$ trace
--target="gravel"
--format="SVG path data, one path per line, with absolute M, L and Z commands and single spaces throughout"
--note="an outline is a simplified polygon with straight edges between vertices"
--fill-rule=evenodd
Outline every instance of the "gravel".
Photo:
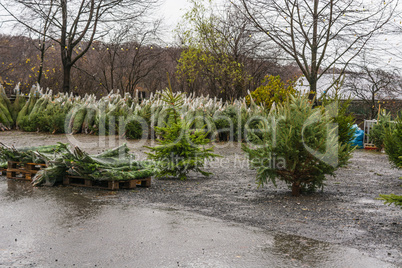
M 402 249 L 401 245 L 402 223 L 402 211 L 399 207 L 383 205 L 383 201 L 377 199 L 380 194 L 402 194 L 401 180 L 402 172 L 392 167 L 385 154 L 363 150 L 356 150 L 348 166 L 337 170 L 336 177 L 328 177 L 324 190 L 311 194 L 303 194 L 299 197 L 292 197 L 290 191 L 284 183 L 279 182 L 276 189 L 271 183 L 259 188 L 255 182 L 255 171 L 249 169 L 240 145 L 236 143 L 217 143 L 215 152 L 224 157 L 208 164 L 205 169 L 215 174 L 207 178 L 192 173 L 186 181 L 170 179 L 153 179 L 151 188 L 138 188 L 132 191 L 124 190 L 116 193 L 116 197 L 122 202 L 165 207 L 190 211 L 205 215 L 281 233 L 295 235 L 356 248 L 378 259 L 402 266 Z M 19 146 L 52 144 L 59 141 L 64 142 L 73 141 L 70 135 L 49 135 L 14 131 L 0 133 L 0 141 L 6 144 Z M 104 141 L 100 142 L 99 138 L 94 136 L 77 135 L 73 138 L 86 150 L 94 153 L 102 150 L 99 144 L 104 142 L 109 147 L 115 147 L 120 140 L 107 137 Z M 138 141 L 128 141 L 128 145 L 135 153 L 138 159 L 143 159 L 147 149 L 140 147 Z M 93 191 L 86 188 L 79 191 Z M 96 146 L 87 144 L 97 142 Z M 147 145 L 152 145 L 148 140 Z

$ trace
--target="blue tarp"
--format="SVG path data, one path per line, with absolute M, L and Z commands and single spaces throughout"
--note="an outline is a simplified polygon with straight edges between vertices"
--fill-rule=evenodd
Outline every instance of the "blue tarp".
M 357 125 L 358 124 L 355 124 L 351 127 L 355 130 L 354 139 L 350 142 L 353 146 L 357 146 L 357 148 L 362 149 L 364 148 L 363 141 L 364 135 L 364 131 L 360 129 Z

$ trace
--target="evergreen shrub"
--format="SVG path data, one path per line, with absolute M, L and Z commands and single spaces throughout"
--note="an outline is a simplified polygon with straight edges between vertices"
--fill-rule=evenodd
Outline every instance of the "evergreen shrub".
M 219 155 L 213 154 L 213 147 L 208 148 L 204 147 L 211 141 L 207 137 L 209 133 L 203 130 L 194 130 L 190 128 L 192 120 L 188 121 L 179 111 L 183 104 L 183 94 L 173 94 L 171 87 L 162 93 L 162 99 L 168 106 L 168 119 L 164 127 L 155 127 L 156 133 L 160 138 L 156 140 L 159 144 L 158 146 L 146 147 L 152 151 L 148 153 L 148 158 L 156 163 L 156 167 L 157 172 L 155 176 L 160 178 L 165 177 L 171 177 L 183 180 L 187 179 L 187 174 L 191 171 L 198 172 L 207 177 L 212 174 L 202 170 L 206 160 L 211 160 Z
M 320 187 L 322 188 L 327 174 L 332 176 L 337 168 L 346 164 L 351 155 L 353 148 L 338 141 L 337 128 L 334 124 L 329 112 L 323 107 L 312 108 L 312 104 L 306 96 L 290 96 L 283 104 L 279 104 L 271 110 L 265 121 L 261 121 L 259 125 L 259 133 L 263 133 L 261 138 L 252 131 L 248 132 L 250 142 L 243 145 L 243 149 L 249 156 L 251 166 L 257 169 L 257 183 L 261 186 L 270 181 L 276 186 L 276 179 L 282 180 L 291 187 L 293 196 L 299 196 L 301 191 L 313 191 Z

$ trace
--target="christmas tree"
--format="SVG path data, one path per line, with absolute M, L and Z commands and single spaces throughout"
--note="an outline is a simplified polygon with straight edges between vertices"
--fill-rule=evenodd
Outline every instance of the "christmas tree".
M 183 93 L 173 93 L 170 87 L 161 93 L 161 98 L 167 106 L 168 115 L 168 119 L 164 127 L 155 127 L 156 133 L 158 137 L 157 141 L 159 145 L 147 148 L 151 150 L 148 154 L 149 159 L 155 161 L 157 169 L 156 177 L 169 177 L 178 178 L 182 180 L 186 180 L 188 172 L 195 171 L 207 176 L 212 174 L 202 170 L 206 160 L 211 160 L 219 156 L 213 153 L 214 147 L 205 148 L 210 141 L 207 137 L 209 133 L 203 129 L 195 130 L 190 128 L 192 120 L 184 116 L 181 112 L 181 107 L 183 104 Z
M 260 186 L 270 181 L 276 186 L 276 179 L 285 181 L 291 188 L 293 196 L 298 196 L 302 190 L 314 190 L 325 185 L 326 174 L 333 175 L 335 170 L 346 163 L 351 155 L 352 147 L 339 141 L 336 124 L 334 124 L 330 114 L 324 107 L 313 108 L 307 97 L 291 96 L 288 100 L 276 107 L 272 108 L 267 118 L 260 123 L 258 132 L 264 135 L 255 135 L 255 131 L 249 131 L 249 143 L 243 146 L 243 150 L 248 154 L 252 167 L 257 168 L 257 181 Z

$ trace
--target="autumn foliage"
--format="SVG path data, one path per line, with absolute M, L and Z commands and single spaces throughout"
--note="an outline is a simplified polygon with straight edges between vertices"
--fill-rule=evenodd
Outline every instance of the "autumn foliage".
M 246 98 L 249 103 L 250 101 L 250 96 L 256 104 L 261 105 L 269 109 L 270 109 L 273 103 L 283 103 L 290 96 L 296 93 L 295 82 L 291 80 L 287 81 L 286 83 L 281 80 L 280 76 L 270 76 L 265 77 L 262 85 L 252 92 Z

